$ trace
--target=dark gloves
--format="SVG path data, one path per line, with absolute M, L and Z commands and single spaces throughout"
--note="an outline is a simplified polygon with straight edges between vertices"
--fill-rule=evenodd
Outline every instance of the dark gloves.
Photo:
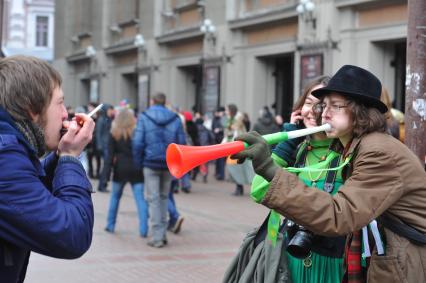
M 251 159 L 254 170 L 257 174 L 261 176 L 269 182 L 274 178 L 276 170 L 280 168 L 276 165 L 271 157 L 270 147 L 262 137 L 261 135 L 256 132 L 250 132 L 236 137 L 235 140 L 243 141 L 249 145 L 246 149 L 238 153 L 231 156 L 232 159 L 238 159 L 238 163 L 243 163 L 246 158 Z

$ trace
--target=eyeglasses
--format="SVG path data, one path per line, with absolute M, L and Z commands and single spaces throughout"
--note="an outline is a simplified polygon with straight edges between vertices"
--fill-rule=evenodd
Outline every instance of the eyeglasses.
M 347 105 L 340 105 L 336 104 L 328 105 L 325 103 L 318 103 L 313 106 L 313 111 L 316 113 L 321 113 L 325 111 L 327 108 L 331 113 L 335 114 L 341 112 L 341 109 L 346 108 L 349 106 Z

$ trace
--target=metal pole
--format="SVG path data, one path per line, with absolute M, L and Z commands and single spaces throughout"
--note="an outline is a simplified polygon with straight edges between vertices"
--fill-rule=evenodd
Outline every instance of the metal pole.
M 426 0 L 408 0 L 408 24 L 407 47 L 406 97 L 405 112 L 405 144 L 415 153 L 424 165 L 426 153 Z

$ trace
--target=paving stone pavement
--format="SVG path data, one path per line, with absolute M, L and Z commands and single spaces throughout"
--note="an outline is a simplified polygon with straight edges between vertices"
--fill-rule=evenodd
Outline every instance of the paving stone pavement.
M 86 283 L 93 282 L 113 283 L 120 282 L 154 282 L 159 283 L 168 282 L 221 282 L 224 272 L 238 249 L 246 233 L 260 224 L 267 214 L 268 210 L 264 207 L 253 202 L 247 194 L 249 187 L 245 187 L 246 193 L 243 197 L 235 197 L 230 195 L 235 185 L 229 182 L 217 181 L 210 178 L 208 183 L 194 182 L 191 194 L 180 193 L 175 195 L 176 202 L 181 215 L 185 218 L 180 234 L 167 233 L 169 244 L 165 247 L 160 249 L 152 248 L 146 245 L 147 239 L 139 237 L 135 203 L 129 185 L 125 189 L 121 200 L 115 234 L 110 234 L 103 231 L 106 221 L 106 216 L 110 193 L 95 193 L 93 197 L 95 212 L 94 234 L 91 249 L 82 257 L 75 260 L 63 260 L 46 257 L 32 252 L 25 282 L 35 283 L 40 282 L 46 283 L 53 282 L 65 283 L 70 282 Z M 93 181 L 95 189 L 97 184 Z

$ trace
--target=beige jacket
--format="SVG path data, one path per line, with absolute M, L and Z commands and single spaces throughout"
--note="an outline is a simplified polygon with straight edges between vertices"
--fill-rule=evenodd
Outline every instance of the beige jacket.
M 386 134 L 378 133 L 372 133 L 353 141 L 347 154 L 354 154 L 346 172 L 346 180 L 344 184 L 334 196 L 322 191 L 309 188 L 295 175 L 282 170 L 278 170 L 262 203 L 263 204 L 316 233 L 330 236 L 348 234 L 363 227 L 386 211 L 388 215 L 395 216 L 420 231 L 426 234 L 426 174 L 417 157 L 404 145 L 396 139 Z M 407 240 L 386 229 L 386 256 L 379 256 L 374 252 L 371 259 L 368 277 L 368 282 L 426 282 L 426 246 L 415 246 Z

